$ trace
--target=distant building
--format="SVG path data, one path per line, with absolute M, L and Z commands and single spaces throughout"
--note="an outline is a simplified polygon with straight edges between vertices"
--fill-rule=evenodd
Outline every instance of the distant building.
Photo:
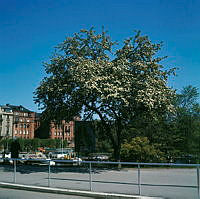
M 67 122 L 64 120 L 63 120 L 60 122 L 55 122 L 51 121 L 49 124 L 49 122 L 41 121 L 39 128 L 37 129 L 35 133 L 36 137 L 41 138 L 42 138 L 58 139 L 67 141 L 69 147 L 74 147 L 75 145 L 74 137 L 75 125 L 75 121 L 79 121 L 81 119 L 78 117 L 74 117 L 74 120 L 69 122 Z
M 0 106 L 0 139 L 3 138 L 12 138 L 14 137 L 26 139 L 32 139 L 36 137 L 38 138 L 45 139 L 49 138 L 52 139 L 62 139 L 67 141 L 69 147 L 74 147 L 75 145 L 74 137 L 75 125 L 75 121 L 79 121 L 81 119 L 78 117 L 74 117 L 74 121 L 67 122 L 64 120 L 58 124 L 55 122 L 45 122 L 40 119 L 41 114 L 29 110 L 21 105 L 18 106 L 7 104 L 4 106 Z
M 8 106 L 0 106 L 0 138 L 12 138 L 13 136 L 13 117 L 14 117 L 12 109 Z
M 67 141 L 69 147 L 75 147 L 74 133 L 75 129 L 75 121 L 80 121 L 80 118 L 78 117 L 74 117 L 74 120 L 69 122 L 67 122 L 64 120 L 63 120 L 60 122 L 52 122 L 54 121 L 49 122 L 40 120 L 40 115 L 36 114 L 35 121 L 36 130 L 35 131 L 35 137 L 42 139 L 48 139 L 48 138 L 52 139 L 56 139 L 63 140 Z
M 13 137 L 23 138 L 26 139 L 30 139 L 34 138 L 35 126 L 35 115 L 36 113 L 27 109 L 21 105 L 20 106 L 16 106 L 7 104 L 8 108 L 9 106 L 13 113 Z
M 56 124 L 55 122 L 51 122 L 50 127 L 50 138 L 53 139 L 60 139 L 67 140 L 68 146 L 70 147 L 74 147 L 74 126 L 75 122 L 73 121 L 67 122 L 66 123 L 64 119 L 61 123 L 62 124 Z

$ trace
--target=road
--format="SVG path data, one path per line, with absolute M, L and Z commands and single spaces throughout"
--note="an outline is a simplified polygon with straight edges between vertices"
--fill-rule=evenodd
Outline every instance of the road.
M 67 195 L 47 193 L 42 193 L 29 191 L 17 190 L 8 189 L 0 188 L 0 199 L 29 199 L 27 198 L 34 199 L 39 199 L 37 198 L 44 199 L 53 199 L 57 198 L 62 199 L 93 199 L 93 198 L 78 196 Z
M 175 169 L 153 168 L 142 168 L 141 171 L 141 184 L 142 182 L 141 191 L 142 195 L 151 196 L 160 196 L 171 199 L 196 199 L 198 194 L 197 186 L 197 174 L 196 169 L 191 169 L 181 168 Z M 137 169 L 135 168 L 130 169 L 125 168 L 119 171 L 114 169 L 108 168 L 103 168 L 99 169 L 94 169 L 91 176 L 92 180 L 92 191 L 105 192 L 119 193 L 132 194 L 138 194 L 138 187 L 137 183 L 138 177 Z M 82 167 L 81 168 L 75 167 L 52 167 L 50 177 L 50 186 L 53 187 L 83 190 L 89 190 L 90 188 L 88 167 Z M 32 185 L 39 186 L 48 186 L 48 166 L 29 166 L 31 165 L 24 166 L 22 165 L 17 167 L 16 182 L 22 184 Z M 0 182 L 13 182 L 13 166 L 7 165 L 0 165 Z

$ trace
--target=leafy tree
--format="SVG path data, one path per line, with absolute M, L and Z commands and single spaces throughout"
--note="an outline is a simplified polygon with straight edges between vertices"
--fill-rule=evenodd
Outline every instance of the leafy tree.
M 176 127 L 175 132 L 179 137 L 179 142 L 177 146 L 178 149 L 185 155 L 189 154 L 198 155 L 199 157 L 200 153 L 199 149 L 200 143 L 200 106 L 197 101 L 199 96 L 198 90 L 197 88 L 190 85 L 185 87 L 181 90 L 181 93 L 177 95 L 176 104 L 176 110 L 177 115 L 174 122 L 175 122 Z
M 9 150 L 12 142 L 12 139 L 6 138 L 2 138 L 4 139 L 0 139 L 0 147 L 4 150 Z
M 187 112 L 192 110 L 194 106 L 194 105 L 198 105 L 197 100 L 199 96 L 198 90 L 197 88 L 192 86 L 193 85 L 188 85 L 190 86 L 183 87 L 183 89 L 182 89 L 180 94 L 177 94 L 176 103 L 177 107 L 180 109 L 185 109 Z
M 34 135 L 35 138 L 46 139 L 50 138 L 49 137 L 50 127 L 50 122 L 48 121 L 42 121 L 41 119 L 40 124 L 40 126 L 35 130 Z
M 153 145 L 151 145 L 147 137 L 136 137 L 134 138 L 133 138 L 129 141 L 127 141 L 123 144 L 122 145 L 121 154 L 122 160 L 126 161 L 139 162 L 155 162 L 159 161 L 160 162 L 165 160 L 164 156 L 163 158 L 163 153 L 159 150 Z
M 71 120 L 74 116 L 83 114 L 85 119 L 89 120 L 94 119 L 94 116 L 100 119 L 103 125 L 104 131 L 111 141 L 114 151 L 115 160 L 120 160 L 120 154 L 123 130 L 129 122 L 134 120 L 135 117 L 142 114 L 150 118 L 155 119 L 159 115 L 165 114 L 167 112 L 173 112 L 173 107 L 171 103 L 175 92 L 167 86 L 167 78 L 173 71 L 173 69 L 165 70 L 160 62 L 163 58 L 155 56 L 161 47 L 161 43 L 155 44 L 151 42 L 147 36 L 142 36 L 138 30 L 134 36 L 129 38 L 124 41 L 122 47 L 117 46 L 104 30 L 99 35 L 92 29 L 88 30 L 81 30 L 79 33 L 75 33 L 73 37 L 67 37 L 65 41 L 57 46 L 57 50 L 49 62 L 44 65 L 48 76 L 43 79 L 40 85 L 35 92 L 35 102 L 39 104 L 44 111 L 43 118 L 50 120 Z M 114 46 L 115 52 L 112 51 Z
M 41 142 L 41 140 L 37 138 L 33 139 L 31 141 L 31 146 L 33 151 L 36 151 L 39 146 L 40 146 Z
M 137 118 L 124 130 L 123 135 L 124 143 L 127 143 L 127 139 L 128 140 L 130 144 L 130 140 L 134 139 L 136 137 L 144 138 L 145 136 L 148 140 L 149 144 L 153 146 L 162 153 L 162 158 L 163 158 L 167 161 L 171 161 L 172 157 L 177 156 L 180 154 L 180 150 L 178 150 L 176 146 L 180 142 L 179 135 L 174 132 L 176 132 L 176 128 L 175 127 L 174 122 L 169 121 L 167 115 L 164 115 L 159 117 L 155 120 L 150 119 L 152 118 L 142 117 Z

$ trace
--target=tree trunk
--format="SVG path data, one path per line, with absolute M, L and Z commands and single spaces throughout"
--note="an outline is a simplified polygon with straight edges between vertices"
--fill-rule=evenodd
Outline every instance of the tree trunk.
M 118 167 L 118 169 L 121 169 L 121 163 L 120 165 L 121 158 L 120 154 L 121 148 L 121 132 L 122 130 L 121 125 L 119 122 L 117 125 L 117 129 L 116 136 L 117 134 L 116 141 L 116 142 L 113 147 L 114 147 L 114 155 L 115 161 L 119 162 Z
M 114 148 L 114 158 L 116 162 L 119 162 L 118 167 L 118 169 L 121 169 L 120 158 L 121 160 L 120 156 L 120 152 L 121 146 L 116 145 L 112 148 Z

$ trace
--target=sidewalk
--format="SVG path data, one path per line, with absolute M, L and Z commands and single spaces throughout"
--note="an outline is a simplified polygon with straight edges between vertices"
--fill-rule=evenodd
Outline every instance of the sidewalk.
M 40 192 L 62 194 L 69 195 L 84 196 L 96 198 L 116 199 L 163 199 L 159 197 L 135 196 L 137 195 L 116 194 L 95 192 L 89 191 L 74 190 L 66 189 L 55 188 L 43 187 L 33 186 L 18 184 L 8 183 L 0 182 L 0 187 L 4 188 L 8 188 L 13 189 L 31 191 Z

